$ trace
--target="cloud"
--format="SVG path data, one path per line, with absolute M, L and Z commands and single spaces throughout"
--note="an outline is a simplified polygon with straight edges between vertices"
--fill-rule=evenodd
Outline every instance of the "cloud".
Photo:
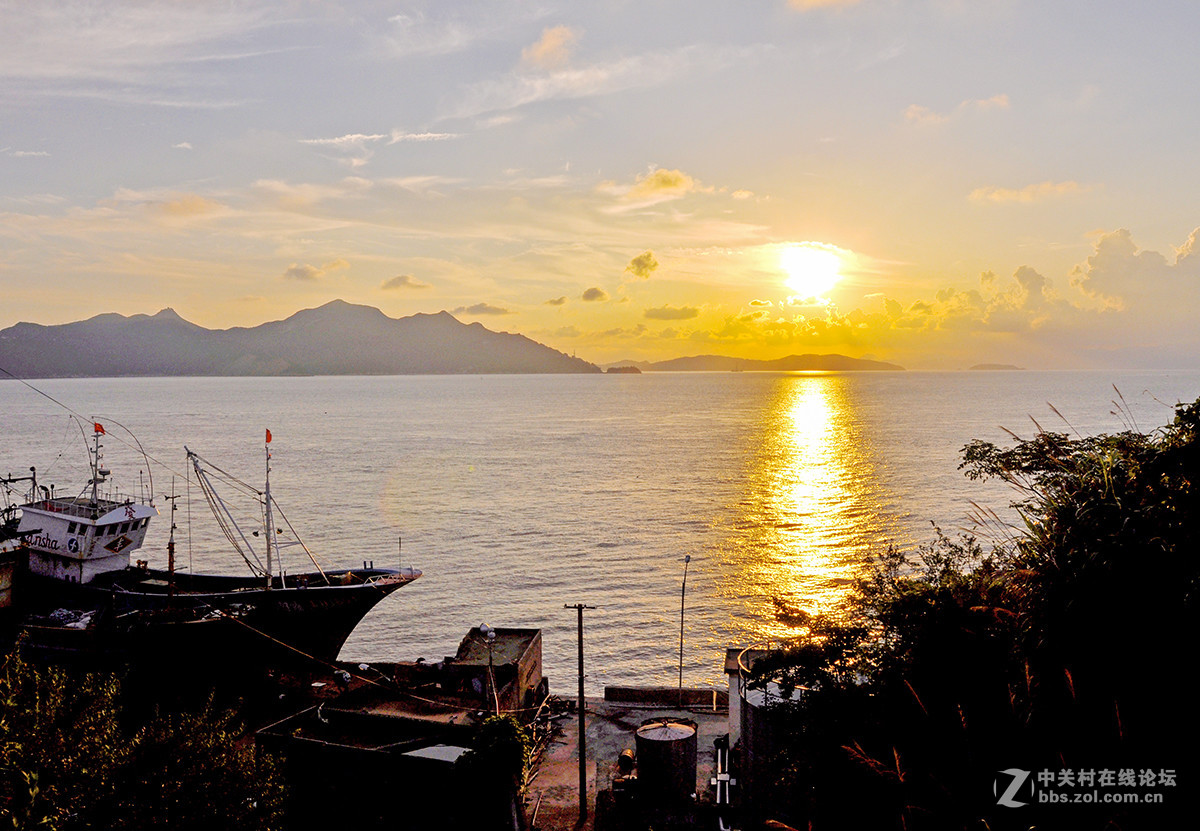
M 194 194 L 188 194 L 160 204 L 162 212 L 170 216 L 180 217 L 201 215 L 217 212 L 221 207 L 219 202 Z
M 639 176 L 636 182 L 629 190 L 629 196 L 633 198 L 651 198 L 661 196 L 680 196 L 697 188 L 697 182 L 690 176 L 677 169 L 671 170 L 658 168 L 643 176 Z
M 565 305 L 567 302 L 567 296 L 561 296 L 559 297 L 550 299 L 544 302 L 544 305 L 559 306 Z
M 194 149 L 190 142 L 184 142 L 180 142 L 172 145 L 172 149 L 190 150 Z
M 458 104 L 443 115 L 452 118 L 466 118 L 513 109 L 548 100 L 571 100 L 607 95 L 632 89 L 662 86 L 679 78 L 720 71 L 724 68 L 761 59 L 762 46 L 718 47 L 693 45 L 670 51 L 623 57 L 610 62 L 577 67 L 561 67 L 542 73 L 514 72 L 508 75 L 479 82 L 467 88 Z
M 299 143 L 312 146 L 325 147 L 348 156 L 339 161 L 352 167 L 360 167 L 368 163 L 374 154 L 373 145 L 384 141 L 388 147 L 400 143 L 443 141 L 458 138 L 458 133 L 436 133 L 430 132 L 412 133 L 393 128 L 389 133 L 375 133 L 371 134 L 355 133 L 329 138 L 299 139 Z
M 432 132 L 410 133 L 394 129 L 389 135 L 388 145 L 392 145 L 403 142 L 422 142 L 445 141 L 459 138 L 462 135 L 458 133 L 438 133 Z
M 752 198 L 755 194 L 751 191 L 743 189 L 739 189 L 731 192 L 731 197 L 736 200 L 744 200 Z
M 948 122 L 968 112 L 986 112 L 1010 108 L 1010 100 L 1007 94 L 997 94 L 985 99 L 971 99 L 963 101 L 953 111 L 946 113 L 939 113 L 923 105 L 913 104 L 905 109 L 904 116 L 908 122 L 923 126 L 933 126 Z
M 754 299 L 749 302 L 750 307 L 763 307 L 768 308 L 773 307 L 773 302 L 769 300 L 764 300 Z
M 402 274 L 387 279 L 382 282 L 380 288 L 384 290 L 390 290 L 408 288 L 420 289 L 427 288 L 431 288 L 430 284 L 417 280 L 412 274 Z
M 631 273 L 636 277 L 643 280 L 648 279 L 653 272 L 657 269 L 659 265 L 652 252 L 648 250 L 632 259 L 626 267 L 625 271 Z
M 51 154 L 45 151 L 36 151 L 14 150 L 10 148 L 4 148 L 0 150 L 0 155 L 5 155 L 17 158 L 40 157 L 49 157 Z
M 582 300 L 589 302 L 600 302 L 608 300 L 609 296 L 603 289 L 596 287 L 590 287 L 582 295 Z
M 989 202 L 1001 204 L 1010 203 L 1030 203 L 1063 196 L 1087 192 L 1090 188 L 1073 181 L 1054 182 L 1047 181 L 1016 189 L 1009 189 L 994 187 L 980 187 L 971 192 L 969 199 L 976 202 Z
M 693 192 L 712 193 L 714 188 L 704 186 L 687 173 L 677 169 L 653 168 L 648 173 L 637 176 L 633 184 L 620 184 L 611 180 L 602 182 L 596 188 L 598 192 L 613 196 L 620 200 L 621 204 L 601 209 L 608 213 L 619 213 L 646 207 L 667 201 L 679 199 Z
M 644 317 L 648 319 L 659 320 L 684 320 L 698 317 L 699 313 L 699 309 L 695 307 L 684 306 L 682 307 L 673 307 L 668 304 L 661 307 L 645 309 Z
M 807 11 L 820 8 L 841 7 L 847 7 L 856 5 L 860 0 L 788 0 L 788 5 L 796 9 L 803 11 Z
M 456 315 L 485 316 L 483 315 L 496 316 L 515 314 L 515 312 L 504 308 L 481 302 L 470 306 L 461 306 L 452 310 L 451 314 Z
M 285 279 L 299 281 L 315 281 L 324 273 L 316 267 L 309 264 L 304 264 L 292 263 L 285 271 L 283 275 Z
M 949 120 L 949 116 L 944 115 L 937 113 L 925 106 L 913 104 L 906 108 L 904 115 L 905 119 L 910 122 L 923 125 L 934 125 L 943 123 Z
M 551 28 L 544 29 L 540 40 L 522 50 L 521 56 L 523 64 L 543 69 L 556 69 L 566 65 L 569 61 L 571 48 L 579 36 L 569 27 L 562 24 Z
M 284 271 L 283 278 L 289 280 L 305 282 L 312 282 L 317 281 L 331 272 L 349 268 L 349 264 L 345 259 L 339 258 L 319 267 L 308 264 L 293 263 Z
M 1185 246 L 1176 253 L 1176 266 L 1172 267 L 1163 255 L 1154 251 L 1138 249 L 1128 229 L 1119 230 L 1101 235 L 1092 254 L 1083 265 L 1078 266 L 1072 271 L 1071 284 L 1090 297 L 1100 300 L 1109 308 L 1124 309 L 1130 301 L 1145 300 L 1162 292 L 1165 286 L 1175 287 L 1181 277 L 1191 277 L 1190 296 L 1194 297 L 1200 288 L 1195 279 L 1198 275 L 1193 247 L 1197 232 L 1193 232 Z
M 135 4 L 42 2 L 21 4 L 19 15 L 6 3 L 0 35 L 0 77 L 19 85 L 26 95 L 87 98 L 157 106 L 211 108 L 237 105 L 240 101 L 192 99 L 189 90 L 212 83 L 213 69 L 273 51 L 244 49 L 246 43 L 263 42 L 260 31 L 282 24 L 289 14 L 271 4 L 254 3 L 238 4 L 205 3 Z M 205 81 L 188 82 L 201 74 Z

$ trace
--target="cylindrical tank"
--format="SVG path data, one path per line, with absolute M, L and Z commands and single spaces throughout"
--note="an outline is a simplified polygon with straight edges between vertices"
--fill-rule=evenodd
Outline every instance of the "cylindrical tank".
M 671 801 L 690 799 L 695 794 L 697 769 L 697 723 L 684 719 L 669 718 L 649 720 L 636 729 L 635 739 L 637 755 L 639 787 L 643 798 Z

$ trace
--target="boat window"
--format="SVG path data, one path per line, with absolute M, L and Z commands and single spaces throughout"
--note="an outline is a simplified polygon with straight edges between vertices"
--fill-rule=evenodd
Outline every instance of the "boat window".
M 68 529 L 68 534 L 73 536 L 76 532 L 77 526 L 76 522 L 72 521 L 73 522 L 69 522 Z
M 123 534 L 128 532 L 129 528 L 129 523 L 123 523 L 119 529 L 117 533 Z

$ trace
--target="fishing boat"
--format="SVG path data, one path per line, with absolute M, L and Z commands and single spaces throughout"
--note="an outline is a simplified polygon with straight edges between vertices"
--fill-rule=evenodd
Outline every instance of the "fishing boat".
M 131 563 L 131 554 L 142 548 L 150 521 L 160 515 L 151 498 L 125 495 L 108 486 L 109 471 L 100 466 L 103 426 L 94 422 L 90 458 L 91 480 L 78 496 L 62 497 L 38 483 L 36 475 L 0 479 L 9 492 L 16 482 L 28 482 L 27 501 L 9 510 L 3 533 L 19 550 L 14 596 L 30 648 L 45 655 L 104 655 L 132 659 L 187 655 L 231 663 L 276 664 L 310 660 L 332 662 L 355 627 L 385 597 L 422 576 L 416 568 L 378 568 L 365 559 L 361 568 L 323 569 L 294 531 L 272 496 L 270 486 L 270 431 L 266 431 L 266 483 L 262 492 L 249 489 L 260 510 L 262 529 L 247 531 L 217 490 L 216 468 L 185 447 L 189 463 L 222 532 L 251 570 L 245 576 L 190 573 L 176 569 L 173 515 L 166 569 L 151 569 L 143 559 Z M 312 560 L 312 570 L 289 574 L 283 567 L 282 548 L 299 545 Z M 279 524 L 292 532 L 286 542 Z M 176 497 L 168 497 L 174 515 Z

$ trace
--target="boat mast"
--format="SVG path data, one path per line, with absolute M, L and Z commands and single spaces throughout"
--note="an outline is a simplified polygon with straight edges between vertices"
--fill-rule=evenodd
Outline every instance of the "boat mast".
M 175 514 L 177 510 L 176 502 L 178 495 L 174 493 L 174 482 L 172 482 L 172 494 L 165 498 L 171 503 L 171 514 L 169 538 L 167 546 L 168 556 L 168 596 L 173 598 L 176 592 L 175 585 L 175 546 L 174 533 L 177 527 L 175 521 Z
M 103 426 L 97 422 L 93 422 L 94 432 L 93 431 L 94 444 L 91 461 L 92 473 L 91 481 L 92 487 L 91 499 L 90 503 L 94 508 L 98 503 L 98 486 L 100 479 L 100 467 L 99 463 L 100 443 L 100 436 L 105 433 Z
M 270 430 L 266 428 L 264 445 L 265 455 L 266 478 L 264 494 L 266 533 L 266 589 L 272 589 L 272 558 L 273 548 L 278 555 L 278 544 L 272 514 L 272 502 L 269 479 L 271 455 L 269 445 L 272 439 Z

